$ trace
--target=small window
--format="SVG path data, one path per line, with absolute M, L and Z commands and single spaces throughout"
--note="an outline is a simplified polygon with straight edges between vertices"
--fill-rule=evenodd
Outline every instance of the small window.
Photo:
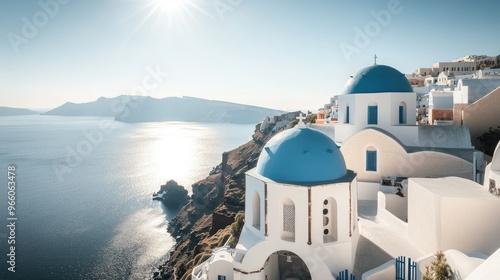
M 372 106 L 368 106 L 368 124 L 370 124 L 374 125 L 378 124 L 378 106 L 376 105 L 370 105 Z
M 350 123 L 350 117 L 349 106 L 346 106 L 346 112 L 345 123 Z
M 226 280 L 226 276 L 220 275 L 219 274 L 217 279 L 220 280 Z
M 377 151 L 375 150 L 367 150 L 366 153 L 366 171 L 377 171 Z
M 405 121 L 405 117 L 404 106 L 401 106 L 400 104 L 399 109 L 399 124 L 403 124 L 407 123 Z
M 283 231 L 293 233 L 295 232 L 295 207 L 293 203 L 285 203 L 287 204 L 283 204 Z
M 256 191 L 254 191 L 252 201 L 253 199 L 252 212 L 252 224 L 256 229 L 260 230 L 260 203 L 260 196 L 258 192 Z
M 290 199 L 286 198 L 280 203 L 282 204 L 283 214 L 283 223 L 281 233 L 281 239 L 284 240 L 288 241 L 295 242 L 295 204 Z
M 406 116 L 406 104 L 405 102 L 401 102 L 399 108 L 399 124 L 405 124 L 407 123 Z

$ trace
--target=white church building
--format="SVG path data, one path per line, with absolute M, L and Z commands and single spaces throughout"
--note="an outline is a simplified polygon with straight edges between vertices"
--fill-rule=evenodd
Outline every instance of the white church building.
M 424 126 L 416 124 L 416 95 L 404 74 L 389 66 L 383 65 L 373 65 L 363 69 L 349 79 L 344 88 L 343 92 L 335 96 L 338 109 L 338 122 L 310 126 L 321 131 L 331 137 L 340 146 L 348 168 L 358 174 L 358 195 L 361 200 L 376 200 L 380 182 L 383 177 L 442 177 L 451 175 L 471 179 L 477 176 L 477 168 L 473 165 L 476 151 L 472 145 L 469 131 L 466 126 Z M 479 170 L 481 177 L 485 170 Z
M 482 250 L 485 259 L 500 247 L 500 237 L 496 238 L 500 225 L 495 219 L 500 213 L 500 199 L 472 179 L 484 180 L 484 186 L 498 187 L 500 168 L 500 152 L 498 147 L 492 164 L 484 169 L 482 158 L 471 144 L 467 127 L 416 126 L 416 96 L 404 75 L 390 66 L 375 65 L 363 69 L 348 81 L 343 93 L 336 97 L 338 104 L 338 123 L 306 126 L 301 122 L 294 128 L 278 133 L 265 146 L 261 153 L 256 167 L 246 173 L 245 223 L 235 249 L 225 247 L 214 250 L 212 257 L 192 270 L 192 280 L 213 279 L 221 280 L 244 279 L 335 279 L 343 270 L 356 271 L 359 276 L 374 267 L 363 267 L 367 258 L 378 258 L 359 246 L 364 230 L 364 238 L 375 237 L 370 241 L 391 254 L 411 252 L 412 257 L 422 257 L 436 249 Z M 458 210 L 467 221 L 485 231 L 474 235 L 468 231 L 453 235 L 453 229 L 467 229 L 453 211 Z M 392 273 L 393 265 L 376 269 L 362 279 L 383 279 Z M 371 220 L 357 212 L 372 204 L 378 212 Z M 403 189 L 404 194 L 397 197 L 395 185 Z M 370 234 L 370 228 L 376 228 L 377 235 Z M 474 209 L 460 204 L 472 204 Z M 425 241 L 430 236 L 431 245 Z M 477 219 L 477 214 L 486 220 Z M 429 200 L 441 202 L 432 204 Z
M 246 174 L 245 224 L 232 257 L 227 259 L 226 265 L 228 269 L 217 270 L 217 278 L 203 278 L 203 266 L 193 271 L 193 279 L 334 279 L 334 275 L 346 269 L 352 271 L 359 237 L 357 206 L 357 187 L 356 174 L 347 168 L 339 148 L 331 138 L 316 130 L 305 127 L 302 121 L 296 127 L 280 133 L 271 139 L 264 148 L 258 160 L 257 166 Z M 205 270 L 211 273 L 210 260 Z M 224 249 L 218 253 L 224 254 Z M 225 271 L 231 273 L 221 274 Z

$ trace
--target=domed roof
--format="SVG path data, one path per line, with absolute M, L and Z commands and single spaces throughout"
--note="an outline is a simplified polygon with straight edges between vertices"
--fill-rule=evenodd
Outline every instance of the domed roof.
M 284 183 L 300 185 L 314 185 L 331 182 L 344 176 L 347 172 L 344 159 L 338 147 L 333 140 L 321 132 L 310 128 L 293 128 L 280 133 L 269 140 L 261 153 L 257 163 L 256 170 L 257 173 L 279 183 Z
M 344 94 L 372 93 L 389 92 L 413 92 L 413 90 L 405 75 L 394 68 L 384 65 L 374 65 L 362 69 L 347 82 L 344 88 Z

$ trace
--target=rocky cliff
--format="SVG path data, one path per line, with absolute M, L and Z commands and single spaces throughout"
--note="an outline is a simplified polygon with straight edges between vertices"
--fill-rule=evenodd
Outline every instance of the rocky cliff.
M 299 112 L 295 112 L 282 115 L 268 120 L 265 129 L 261 129 L 261 124 L 257 125 L 251 141 L 233 150 L 223 154 L 221 164 L 213 169 L 208 177 L 192 185 L 192 195 L 189 201 L 169 224 L 168 230 L 176 240 L 176 244 L 172 250 L 168 261 L 154 273 L 154 279 L 191 279 L 189 274 L 194 265 L 207 258 L 213 246 L 220 246 L 222 242 L 226 240 L 229 235 L 228 226 L 233 223 L 236 213 L 244 210 L 245 188 L 244 189 L 245 172 L 255 166 L 261 151 L 266 142 L 278 132 L 288 128 Z M 224 229 L 224 232 L 217 242 L 216 235 Z M 289 126 L 283 126 L 283 122 L 287 122 Z

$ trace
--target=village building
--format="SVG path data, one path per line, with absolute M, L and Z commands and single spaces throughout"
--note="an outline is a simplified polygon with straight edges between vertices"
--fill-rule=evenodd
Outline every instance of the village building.
M 335 279 L 344 272 L 352 273 L 365 280 L 393 279 L 397 269 L 395 257 L 403 255 L 413 258 L 416 276 L 421 277 L 436 250 L 443 250 L 450 260 L 454 273 L 465 279 L 481 279 L 485 275 L 500 273 L 495 265 L 499 258 L 500 238 L 500 225 L 497 218 L 500 213 L 500 143 L 491 162 L 487 166 L 482 154 L 473 147 L 467 126 L 420 126 L 416 124 L 416 94 L 403 74 L 390 66 L 374 65 L 361 70 L 348 81 L 343 92 L 333 98 L 336 120 L 305 126 L 301 116 L 297 126 L 277 134 L 266 144 L 259 157 L 257 166 L 246 173 L 245 222 L 236 248 L 223 247 L 214 250 L 212 257 L 192 270 L 192 280 L 212 279 L 223 280 L 264 279 Z M 441 100 L 433 98 L 433 105 L 439 107 Z M 262 122 L 278 122 L 282 120 L 269 118 Z

